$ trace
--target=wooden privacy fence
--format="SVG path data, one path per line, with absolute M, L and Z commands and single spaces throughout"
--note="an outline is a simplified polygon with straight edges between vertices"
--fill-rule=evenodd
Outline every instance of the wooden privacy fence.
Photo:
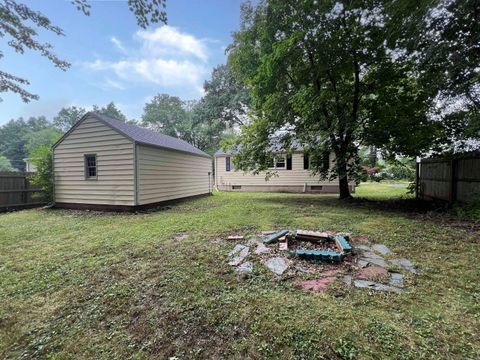
M 0 172 L 0 212 L 12 209 L 18 209 L 38 206 L 46 204 L 42 196 L 42 190 L 38 187 L 30 183 L 29 178 L 30 173 L 14 172 Z
M 480 199 L 480 157 L 456 159 L 449 160 L 441 159 L 422 159 L 420 163 L 417 163 L 417 196 L 422 199 L 427 200 L 444 200 L 452 203 L 456 201 L 463 202 L 468 202 L 476 199 Z

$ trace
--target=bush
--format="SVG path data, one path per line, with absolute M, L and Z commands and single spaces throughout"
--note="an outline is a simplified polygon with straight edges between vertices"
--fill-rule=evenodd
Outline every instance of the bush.
M 41 145 L 31 151 L 29 157 L 31 162 L 36 166 L 37 170 L 35 174 L 30 177 L 31 182 L 36 185 L 41 187 L 44 191 L 45 200 L 50 204 L 54 202 L 54 188 L 53 167 L 52 152 L 50 146 Z
M 11 164 L 11 162 L 4 156 L 0 155 L 0 171 L 9 172 L 17 171 Z

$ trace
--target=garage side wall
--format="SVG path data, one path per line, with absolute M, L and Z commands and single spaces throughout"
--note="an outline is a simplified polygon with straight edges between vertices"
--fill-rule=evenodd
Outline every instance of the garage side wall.
M 54 150 L 55 192 L 55 203 L 109 205 L 123 205 L 130 206 L 134 205 L 134 143 L 94 118 L 87 118 L 70 133 Z M 97 158 L 97 179 L 85 179 L 85 154 L 95 154 Z
M 158 148 L 141 145 L 137 145 L 137 173 L 138 205 L 142 205 L 159 202 L 183 198 L 209 193 L 213 185 L 211 175 L 209 177 L 208 173 L 212 174 L 212 160 L 208 158 L 189 154 L 177 151 Z

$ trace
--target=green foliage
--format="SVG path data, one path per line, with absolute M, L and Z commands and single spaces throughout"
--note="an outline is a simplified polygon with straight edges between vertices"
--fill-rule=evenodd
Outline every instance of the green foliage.
M 118 109 L 114 102 L 110 102 L 110 103 L 103 107 L 100 107 L 96 105 L 93 105 L 93 111 L 106 116 L 122 121 L 129 123 L 135 123 L 135 121 L 133 120 L 128 120 L 126 116 L 122 113 L 120 109 Z
M 70 107 L 62 108 L 57 115 L 53 119 L 53 123 L 54 127 L 60 130 L 65 133 L 83 116 L 85 115 L 87 111 L 84 108 L 73 106 Z
M 44 191 L 43 195 L 48 203 L 53 203 L 54 199 L 54 185 L 53 164 L 53 160 L 51 146 L 41 145 L 40 146 L 32 150 L 29 155 L 29 161 L 36 166 L 36 171 L 31 177 L 31 182 L 36 185 L 40 186 Z
M 283 148 L 290 149 L 293 141 L 297 140 L 315 157 L 321 159 L 325 153 L 333 151 L 337 160 L 330 174 L 339 178 L 340 198 L 349 198 L 348 178 L 358 177 L 360 160 L 357 153 L 359 144 L 381 147 L 388 152 L 412 155 L 427 150 L 444 135 L 440 124 L 427 116 L 429 97 L 415 78 L 414 62 L 395 58 L 387 45 L 397 33 L 388 31 L 391 17 L 389 6 L 376 1 L 352 1 L 344 3 L 333 1 L 294 1 L 273 0 L 259 3 L 256 7 L 243 5 L 241 31 L 234 34 L 234 41 L 230 48 L 229 62 L 242 82 L 246 84 L 252 98 L 252 123 L 242 128 L 241 151 L 235 160 L 238 168 L 249 171 L 259 171 L 268 168 L 269 152 L 273 142 L 280 142 Z M 327 173 L 324 168 L 318 170 L 320 177 Z
M 402 158 L 394 161 L 387 161 L 384 167 L 380 171 L 380 175 L 382 179 L 395 180 L 407 180 L 411 181 L 415 180 L 416 170 L 415 159 Z
M 17 171 L 11 164 L 9 160 L 4 156 L 0 155 L 0 172 L 8 172 Z
M 36 133 L 41 132 L 41 137 L 48 136 L 49 131 L 43 132 L 41 131 L 47 129 L 51 126 L 44 116 L 32 117 L 27 120 L 20 118 L 16 120 L 12 120 L 0 127 L 0 154 L 8 158 L 14 167 L 23 171 L 25 168 L 25 164 L 24 159 L 28 157 L 28 151 L 27 146 L 28 142 L 35 143 Z
M 218 150 L 220 141 L 226 128 L 226 121 L 212 116 L 209 103 L 203 99 L 198 102 L 192 102 L 184 101 L 177 97 L 166 94 L 161 94 L 156 96 L 148 103 L 144 106 L 144 113 L 142 117 L 142 125 L 159 132 L 182 139 L 203 150 L 211 154 Z
M 50 146 L 57 141 L 61 137 L 62 133 L 55 129 L 51 127 L 46 128 L 35 132 L 30 132 L 25 135 L 25 150 L 28 155 L 32 150 L 37 148 L 42 145 Z
M 454 205 L 451 211 L 452 215 L 462 220 L 473 221 L 480 224 L 480 196 L 477 196 L 470 202 L 466 204 L 462 204 L 458 203 Z
M 142 125 L 154 130 L 170 136 L 179 137 L 184 137 L 188 131 L 189 114 L 186 108 L 186 104 L 178 97 L 165 94 L 161 94 L 155 96 L 150 102 L 145 105 L 142 117 Z
M 221 121 L 230 127 L 242 125 L 246 124 L 248 118 L 247 113 L 250 106 L 250 98 L 244 85 L 237 80 L 228 64 L 226 65 L 220 65 L 213 69 L 211 79 L 206 81 L 204 85 L 205 95 L 200 103 L 202 115 L 205 119 L 210 119 L 213 121 Z

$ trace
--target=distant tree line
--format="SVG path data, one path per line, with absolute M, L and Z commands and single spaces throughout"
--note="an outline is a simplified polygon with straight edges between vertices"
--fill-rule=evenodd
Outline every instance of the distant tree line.
M 232 135 L 232 130 L 245 123 L 247 118 L 246 114 L 249 106 L 249 97 L 245 88 L 235 81 L 227 65 L 221 65 L 213 70 L 211 79 L 205 82 L 204 86 L 205 94 L 200 100 L 186 101 L 178 97 L 165 94 L 158 94 L 145 104 L 143 114 L 140 119 L 130 119 L 112 102 L 102 107 L 94 104 L 90 110 L 116 119 L 148 128 L 155 131 L 182 139 L 207 152 L 213 154 L 220 146 L 220 141 Z M 63 107 L 50 122 L 45 116 L 13 119 L 0 127 L 0 171 L 25 170 L 25 159 L 31 157 L 32 152 L 41 146 L 50 147 L 83 116 L 87 113 L 87 109 L 77 106 Z

